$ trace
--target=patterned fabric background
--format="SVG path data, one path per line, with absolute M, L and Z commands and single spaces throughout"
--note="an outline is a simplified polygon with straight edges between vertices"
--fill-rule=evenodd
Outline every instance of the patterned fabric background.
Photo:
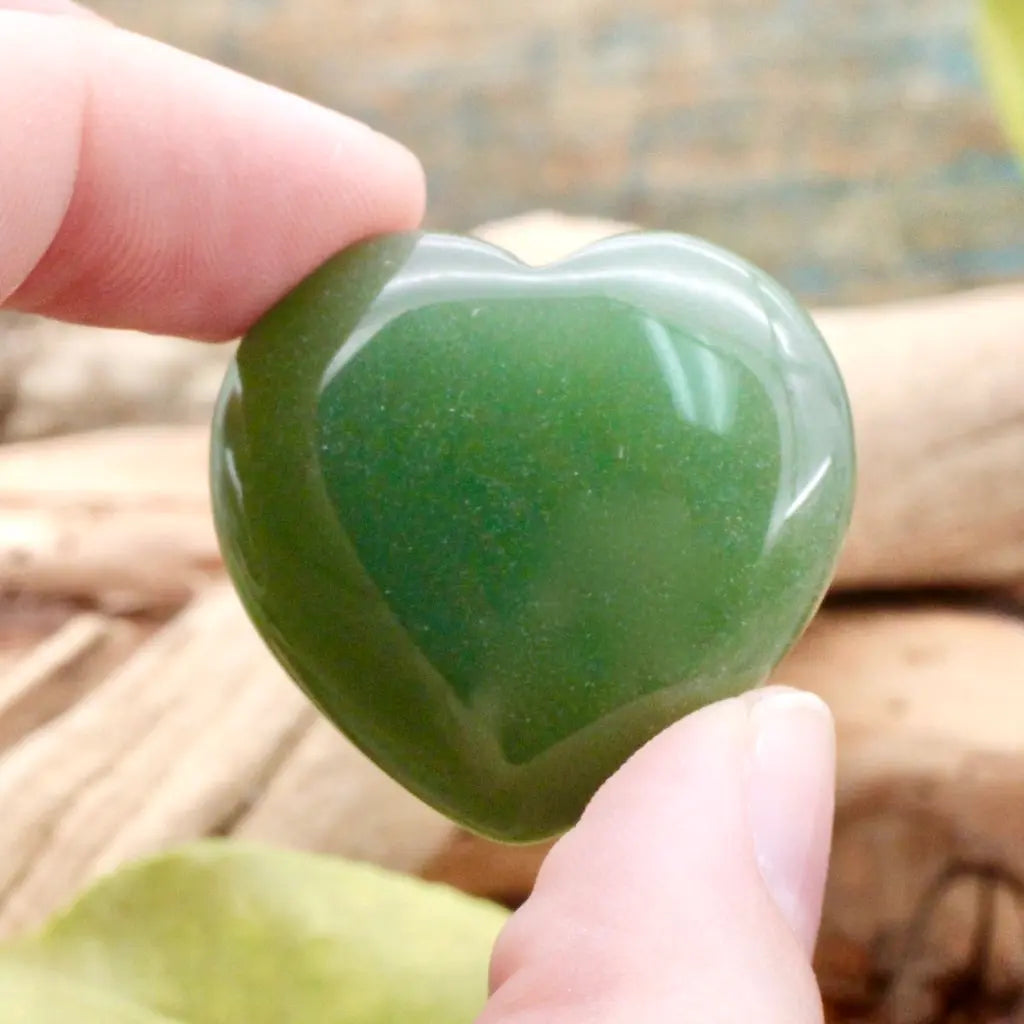
M 995 122 L 972 50 L 973 0 L 488 0 L 93 0 L 103 13 L 131 26 L 355 114 L 404 140 L 424 158 L 431 182 L 430 224 L 452 230 L 541 206 L 693 232 L 738 250 L 776 274 L 810 302 L 858 301 L 934 292 L 1024 276 L 1024 182 Z

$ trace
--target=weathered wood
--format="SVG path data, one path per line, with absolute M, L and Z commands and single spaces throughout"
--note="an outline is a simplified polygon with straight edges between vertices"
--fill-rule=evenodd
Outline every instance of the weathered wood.
M 0 849 L 0 934 L 7 935 L 30 927 L 66 901 L 89 880 L 131 858 L 196 836 L 227 831 L 262 790 L 282 759 L 312 723 L 315 714 L 298 690 L 287 682 L 245 621 L 232 591 L 217 586 L 197 600 L 74 707 L 16 744 L 0 763 L 0 803 L 4 837 Z
M 607 237 L 636 229 L 635 225 L 598 218 L 573 217 L 551 210 L 540 210 L 510 219 L 490 222 L 475 229 L 474 235 L 514 254 L 522 261 L 533 266 L 541 266 L 558 261 L 586 246 Z
M 1024 454 L 1024 362 L 1019 358 L 1024 321 L 1024 285 L 863 309 L 825 309 L 816 316 L 840 364 L 851 396 L 859 454 L 859 479 L 855 514 L 836 580 L 838 587 L 1013 584 L 1024 577 L 1024 537 L 1019 510 L 1024 507 L 1024 476 L 1016 471 Z M 176 435 L 171 431 L 95 435 L 76 442 L 53 442 L 51 447 L 0 450 L 0 579 L 17 588 L 101 599 L 110 608 L 125 602 L 171 606 L 183 600 L 218 558 L 209 525 L 203 426 Z M 483 226 L 478 233 L 534 262 L 547 262 L 626 225 L 541 213 Z M 206 367 L 218 378 L 229 351 L 223 348 Z M 90 493 L 85 480 L 107 490 L 103 496 Z M 125 513 L 129 496 L 137 503 Z
M 1011 586 L 1024 579 L 1024 536 L 1019 509 L 1024 508 L 1024 476 L 1017 471 L 1024 454 L 1024 363 L 1018 358 L 1024 314 L 1024 289 L 1009 289 L 862 311 L 832 311 L 818 315 L 843 370 L 851 396 L 859 454 L 859 478 L 855 513 L 835 583 L 843 589 L 938 585 Z M 0 448 L 0 586 L 15 591 L 85 598 L 111 611 L 173 607 L 185 600 L 219 563 L 206 490 L 207 433 L 204 427 L 141 428 L 100 432 Z M 542 259 L 574 247 L 571 240 L 598 229 L 589 224 L 549 239 L 530 226 L 519 243 L 532 255 Z
M 859 475 L 854 516 L 838 572 L 838 584 L 847 588 L 944 584 L 1007 584 L 1024 578 L 1024 474 L 1020 473 L 1024 446 L 1024 285 L 860 310 L 819 312 L 818 321 L 838 360 L 851 397 L 858 449 Z
M 0 591 L 88 600 L 111 612 L 166 611 L 181 605 L 220 568 L 220 557 L 213 530 L 207 482 L 208 432 L 207 427 L 125 428 L 0 447 Z
M 50 600 L 40 599 L 33 595 L 9 595 L 5 597 L 0 594 L 0 674 L 5 674 L 13 669 L 23 658 L 28 657 L 37 646 L 65 625 L 80 612 L 80 608 L 72 601 L 65 599 Z
M 80 327 L 0 310 L 0 439 L 12 441 L 101 428 L 118 423 L 153 424 L 176 422 L 205 423 L 217 392 L 231 348 L 129 332 Z
M 454 829 L 450 822 L 403 789 L 356 750 L 330 723 L 320 718 L 298 742 L 248 812 L 241 817 L 233 831 L 240 838 L 280 844 L 371 861 L 394 870 L 417 874 L 449 841 Z
M 817 965 L 826 997 L 845 1012 L 874 1013 L 886 1024 L 944 1020 L 944 991 L 967 976 L 977 981 L 976 1020 L 986 999 L 994 1006 L 1002 994 L 1024 991 L 1024 940 L 1018 928 L 1024 906 L 1024 757 L 1024 622 L 998 614 L 922 608 L 916 610 L 825 613 L 778 671 L 777 680 L 815 690 L 829 702 L 837 718 L 839 742 L 839 786 L 833 856 Z M 985 963 L 972 964 L 970 946 L 988 889 L 997 893 L 1000 910 L 995 916 Z
M 262 646 L 233 593 L 223 585 L 204 593 L 101 682 L 81 689 L 77 705 L 53 715 L 54 685 L 111 633 L 129 626 L 96 616 L 75 618 L 0 684 L 0 736 L 21 735 L 0 764 L 0 813 L 5 841 L 0 846 L 0 935 L 20 931 L 43 919 L 96 875 L 131 858 L 199 835 L 222 834 L 346 856 L 445 881 L 484 895 L 515 901 L 527 890 L 540 859 L 536 850 L 526 855 L 466 835 L 381 772 L 312 709 Z
M 105 669 L 114 667 L 119 655 L 123 656 L 138 629 L 126 621 L 85 613 L 72 619 L 0 676 L 0 751 L 73 705 L 98 681 Z
M 511 907 L 520 905 L 529 894 L 541 865 L 554 841 L 545 842 L 523 847 L 512 847 L 495 843 L 463 830 L 451 830 L 433 856 L 423 864 L 417 873 L 426 879 L 450 885 L 475 895 L 494 900 Z

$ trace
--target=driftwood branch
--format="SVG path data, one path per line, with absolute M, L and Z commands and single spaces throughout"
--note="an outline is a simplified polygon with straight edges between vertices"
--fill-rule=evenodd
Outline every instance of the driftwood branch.
M 137 631 L 126 622 L 88 613 L 73 618 L 0 677 L 0 753 L 15 741 L 74 705 L 84 694 L 105 668 L 112 668 L 124 643 L 117 640 Z
M 0 591 L 77 598 L 114 612 L 160 611 L 180 606 L 221 567 L 213 529 L 207 485 L 208 430 L 204 427 L 146 427 L 118 429 L 0 447 Z
M 0 805 L 3 809 L 3 842 L 0 846 L 0 934 L 10 934 L 32 926 L 69 899 L 89 880 L 127 860 L 200 835 L 230 831 L 316 717 L 310 705 L 284 677 L 247 624 L 232 591 L 222 585 L 204 594 L 68 711 L 25 736 L 0 762 Z
M 844 587 L 1006 583 L 1024 578 L 1024 319 L 1024 285 L 860 310 L 838 310 L 818 313 L 818 321 L 839 362 L 851 397 L 858 449 L 859 477 L 854 517 L 839 570 L 838 583 Z
M 860 474 L 854 519 L 835 582 L 840 588 L 1020 584 L 1024 570 L 1024 404 L 1024 285 L 867 308 L 822 310 L 816 316 L 843 370 L 855 415 Z M 107 606 L 173 606 L 189 595 L 217 557 L 207 516 L 204 426 L 177 433 L 124 433 L 116 445 L 105 431 L 80 442 L 54 441 L 52 447 L 21 448 L 13 455 L 0 449 L 0 581 L 13 588 L 98 598 Z M 95 339 L 87 330 L 48 324 L 45 350 L 64 361 L 51 377 L 57 391 L 113 418 L 139 418 L 110 398 L 133 372 L 139 380 L 189 392 L 188 416 L 206 418 L 230 350 L 148 338 Z M 625 225 L 541 213 L 480 228 L 480 234 L 536 263 L 554 260 Z M 73 496 L 90 482 L 102 482 L 111 472 L 119 478 L 117 501 L 126 503 L 135 487 L 150 487 L 153 504 L 124 513 L 114 509 L 111 493 L 90 504 Z M 104 362 L 75 377 L 76 353 L 90 353 L 92 341 L 116 351 L 109 389 L 95 384 Z M 11 458 L 34 466 L 9 496 L 4 475 Z M 157 418 L 188 417 L 173 402 L 137 398 Z M 16 368 L 8 367 L 8 391 L 18 391 Z M 63 493 L 37 496 L 32 488 L 49 486 Z M 183 362 L 163 364 L 173 350 Z M 162 456 L 174 459 L 161 477 Z
M 23 440 L 125 424 L 205 423 L 219 386 L 231 348 L 123 331 L 77 327 L 54 321 L 0 310 L 0 440 Z
M 834 709 L 839 734 L 839 788 L 832 864 L 817 966 L 826 997 L 846 1014 L 882 1013 L 884 1024 L 947 1020 L 945 1000 L 957 993 L 973 1001 L 962 1019 L 992 1019 L 981 1013 L 1009 992 L 1024 993 L 1024 940 L 1014 890 L 1024 891 L 1024 748 L 1021 742 L 1024 702 L 1024 621 L 996 614 L 923 608 L 823 614 L 777 673 L 777 680 L 818 691 Z M 981 961 L 973 960 L 970 945 L 987 892 L 999 903 Z

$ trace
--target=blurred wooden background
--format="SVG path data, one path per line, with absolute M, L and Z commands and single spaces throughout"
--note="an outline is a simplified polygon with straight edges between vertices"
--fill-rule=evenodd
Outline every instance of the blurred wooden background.
M 996 124 L 971 49 L 975 0 L 520 0 L 511 4 L 462 0 L 96 0 L 93 6 L 119 22 L 359 116 L 415 148 L 429 169 L 432 224 L 458 231 L 492 218 L 544 207 L 694 232 L 744 253 L 813 303 L 853 302 L 944 291 L 1024 275 L 1024 199 L 1017 170 Z

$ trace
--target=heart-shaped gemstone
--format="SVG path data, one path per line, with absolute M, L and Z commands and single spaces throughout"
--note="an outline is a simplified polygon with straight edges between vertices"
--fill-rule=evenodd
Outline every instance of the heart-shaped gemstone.
M 533 269 L 481 241 L 417 232 L 385 236 L 355 246 L 329 261 L 261 320 L 244 340 L 227 376 L 215 418 L 212 475 L 216 521 L 227 565 L 249 613 L 276 656 L 322 711 L 380 766 L 420 797 L 473 830 L 508 841 L 537 840 L 571 826 L 594 791 L 629 755 L 667 724 L 704 704 L 760 684 L 803 629 L 827 587 L 850 514 L 855 463 L 849 409 L 840 376 L 823 340 L 797 303 L 771 278 L 727 252 L 691 238 L 663 233 L 619 235 L 548 268 Z

